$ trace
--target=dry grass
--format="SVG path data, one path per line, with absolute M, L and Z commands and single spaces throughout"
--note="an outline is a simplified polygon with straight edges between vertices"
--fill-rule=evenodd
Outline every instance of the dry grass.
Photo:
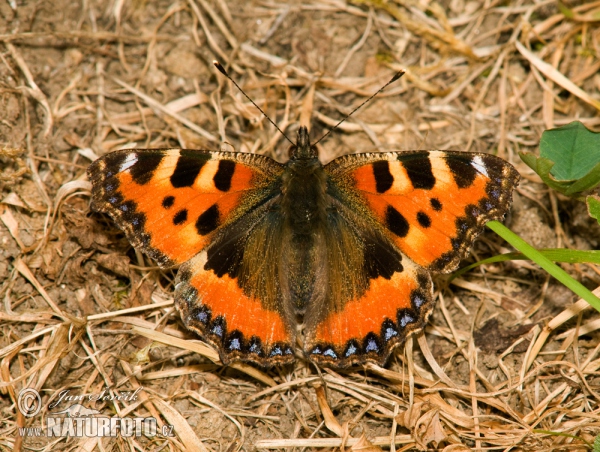
M 321 143 L 328 160 L 344 153 L 382 149 L 455 149 L 496 153 L 514 164 L 524 177 L 507 224 L 536 247 L 599 248 L 600 232 L 578 203 L 552 194 L 517 157 L 517 151 L 534 150 L 543 130 L 579 119 L 592 129 L 600 126 L 600 31 L 597 18 L 600 2 L 575 5 L 571 19 L 558 12 L 556 2 L 453 0 L 446 3 L 316 0 L 300 4 L 275 1 L 227 2 L 222 0 L 78 2 L 52 2 L 1 2 L 0 10 L 0 171 L 0 335 L 0 450 L 228 450 L 327 448 L 466 451 L 584 450 L 600 429 L 600 318 L 535 266 L 523 261 L 487 267 L 448 284 L 443 276 L 436 279 L 438 307 L 424 334 L 410 341 L 383 369 L 372 365 L 342 373 L 317 369 L 300 360 L 294 367 L 261 371 L 246 365 L 220 366 L 217 353 L 186 333 L 172 310 L 172 272 L 162 272 L 147 257 L 135 252 L 107 218 L 88 212 L 89 188 L 84 169 L 97 156 L 122 147 L 230 148 L 285 158 L 286 141 L 210 64 L 216 57 L 281 127 L 310 122 L 316 138 L 402 68 L 406 75 Z M 38 427 L 61 391 L 69 389 L 72 395 L 98 393 L 105 389 L 114 396 L 141 388 L 137 400 L 91 404 L 106 415 L 153 417 L 174 427 L 174 437 L 54 438 L 20 437 L 18 427 Z M 26 418 L 15 408 L 19 391 L 27 386 L 41 391 L 44 408 L 38 417 Z M 600 286 L 600 270 L 590 265 L 569 265 L 564 268 L 591 289 Z M 490 233 L 477 241 L 473 250 L 474 259 L 504 251 L 504 245 Z

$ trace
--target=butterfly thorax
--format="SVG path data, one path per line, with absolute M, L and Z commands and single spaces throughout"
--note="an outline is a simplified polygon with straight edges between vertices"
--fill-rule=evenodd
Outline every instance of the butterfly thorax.
M 290 148 L 290 159 L 282 176 L 282 199 L 281 206 L 286 224 L 295 236 L 302 235 L 310 235 L 315 233 L 325 221 L 326 209 L 327 176 L 319 160 L 316 148 L 309 144 L 307 128 L 301 127 L 298 132 L 297 145 Z

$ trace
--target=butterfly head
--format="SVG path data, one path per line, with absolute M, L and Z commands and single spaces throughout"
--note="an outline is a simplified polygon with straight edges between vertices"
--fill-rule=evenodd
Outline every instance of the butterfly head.
M 301 125 L 298 131 L 296 144 L 290 147 L 289 154 L 290 160 L 305 160 L 314 159 L 318 157 L 318 152 L 316 147 L 310 144 L 309 135 L 307 127 Z

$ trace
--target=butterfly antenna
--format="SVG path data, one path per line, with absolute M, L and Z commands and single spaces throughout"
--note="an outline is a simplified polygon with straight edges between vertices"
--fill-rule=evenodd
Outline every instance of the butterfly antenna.
M 363 106 L 375 97 L 381 92 L 388 86 L 396 81 L 406 73 L 402 70 L 400 70 L 384 85 L 376 92 L 363 102 L 351 112 L 342 119 L 324 135 L 317 141 L 312 145 L 316 145 L 326 137 L 340 125 L 344 122 Z
M 280 128 L 244 91 L 236 82 L 227 72 L 223 66 L 217 61 L 213 60 L 214 66 L 235 85 L 238 90 L 252 103 L 264 116 L 285 138 L 293 145 L 295 145 Z

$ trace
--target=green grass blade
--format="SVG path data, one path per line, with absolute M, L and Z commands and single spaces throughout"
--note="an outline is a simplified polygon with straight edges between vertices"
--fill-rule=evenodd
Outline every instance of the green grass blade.
M 495 232 L 515 248 L 537 264 L 580 297 L 584 299 L 593 307 L 600 312 L 600 299 L 590 292 L 590 291 L 530 245 L 503 225 L 503 224 L 497 221 L 490 221 L 485 225 Z
M 574 250 L 559 248 L 537 249 L 535 250 L 553 262 L 572 263 L 585 263 L 600 264 L 600 251 L 595 250 L 591 251 Z M 449 280 L 454 279 L 481 265 L 496 263 L 515 260 L 526 260 L 529 258 L 520 252 L 515 252 L 511 253 L 507 253 L 491 257 L 474 263 L 463 268 L 452 274 Z

